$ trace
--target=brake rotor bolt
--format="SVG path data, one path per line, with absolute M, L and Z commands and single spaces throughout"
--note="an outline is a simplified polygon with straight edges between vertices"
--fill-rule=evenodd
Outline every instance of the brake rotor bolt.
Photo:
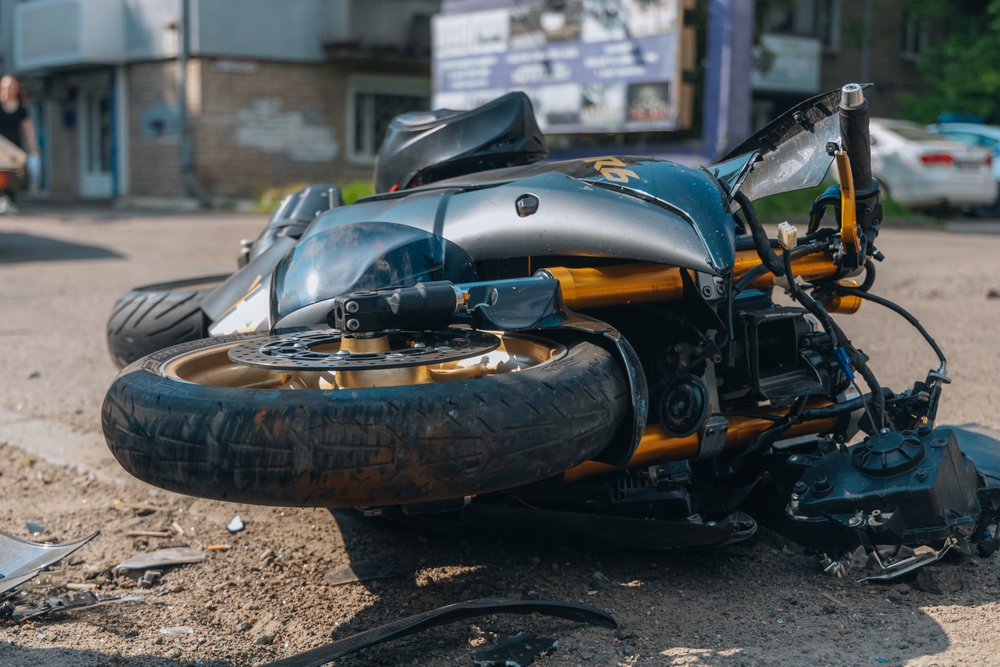
M 918 470 L 916 473 L 916 478 L 918 482 L 924 482 L 928 477 L 928 472 L 925 470 Z
M 352 331 L 357 331 L 360 327 L 360 322 L 356 319 L 350 319 L 347 323 L 347 328 Z
M 859 517 L 852 517 L 849 521 L 849 525 L 853 527 L 855 527 L 861 524 L 861 518 Z
M 712 295 L 712 288 L 709 286 L 704 286 L 702 290 L 704 296 L 707 297 L 711 297 Z
M 820 492 L 829 490 L 831 487 L 830 483 L 827 477 L 824 476 L 817 479 L 814 484 L 815 489 Z
M 805 483 L 800 481 L 795 484 L 793 488 L 793 492 L 798 495 L 804 495 L 808 490 L 808 485 Z
M 357 313 L 359 309 L 359 304 L 354 301 L 350 301 L 345 305 L 345 309 L 350 313 Z

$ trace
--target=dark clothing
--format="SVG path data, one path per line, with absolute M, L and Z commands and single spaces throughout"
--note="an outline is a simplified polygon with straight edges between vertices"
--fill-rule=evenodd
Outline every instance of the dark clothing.
M 23 148 L 22 137 L 22 121 L 29 116 L 23 106 L 19 106 L 14 112 L 9 113 L 0 105 L 0 134 L 18 146 Z

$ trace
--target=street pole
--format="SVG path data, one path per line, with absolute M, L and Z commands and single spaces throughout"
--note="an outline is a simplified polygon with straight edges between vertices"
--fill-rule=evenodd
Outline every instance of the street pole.
M 861 65 L 859 82 L 863 83 L 872 83 L 871 73 L 872 71 L 872 47 L 874 28 L 874 0 L 864 0 L 863 13 L 864 30 L 861 54 Z
M 179 152 L 180 178 L 186 195 L 197 200 L 203 208 L 212 208 L 212 200 L 198 183 L 194 168 L 192 141 L 188 119 L 186 87 L 189 46 L 189 30 L 190 0 L 182 0 L 181 7 L 181 19 L 179 27 L 179 51 L 178 55 L 179 73 L 178 81 L 179 85 L 178 97 L 180 134 Z

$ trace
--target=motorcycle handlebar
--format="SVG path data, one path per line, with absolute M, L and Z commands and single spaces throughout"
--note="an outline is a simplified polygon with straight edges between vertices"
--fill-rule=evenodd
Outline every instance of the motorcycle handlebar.
M 864 192 L 872 186 L 873 180 L 871 162 L 870 136 L 869 129 L 870 114 L 868 101 L 864 97 L 863 88 L 860 84 L 853 83 L 843 86 L 840 113 L 841 141 L 843 149 L 849 157 L 855 190 L 860 193 Z

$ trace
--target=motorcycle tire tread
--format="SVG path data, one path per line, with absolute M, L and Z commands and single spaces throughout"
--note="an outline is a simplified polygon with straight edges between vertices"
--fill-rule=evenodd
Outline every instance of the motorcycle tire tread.
M 205 338 L 210 321 L 201 309 L 201 303 L 216 288 L 198 289 L 189 289 L 194 286 L 217 281 L 221 283 L 226 276 L 211 276 L 203 278 L 164 283 L 135 288 L 118 299 L 109 318 L 107 326 L 107 342 L 109 351 L 115 364 L 121 368 L 153 352 L 178 344 Z
M 594 456 L 607 446 L 623 422 L 631 396 L 627 381 L 615 358 L 607 350 L 584 340 L 569 345 L 565 357 L 531 369 L 471 380 L 366 389 L 310 390 L 240 389 L 204 386 L 163 377 L 158 370 L 166 360 L 209 344 L 248 337 L 240 335 L 189 343 L 157 352 L 126 368 L 109 389 L 101 414 L 107 444 L 121 465 L 137 478 L 170 491 L 206 498 L 266 505 L 331 507 L 382 506 L 456 498 L 504 489 L 554 476 Z

